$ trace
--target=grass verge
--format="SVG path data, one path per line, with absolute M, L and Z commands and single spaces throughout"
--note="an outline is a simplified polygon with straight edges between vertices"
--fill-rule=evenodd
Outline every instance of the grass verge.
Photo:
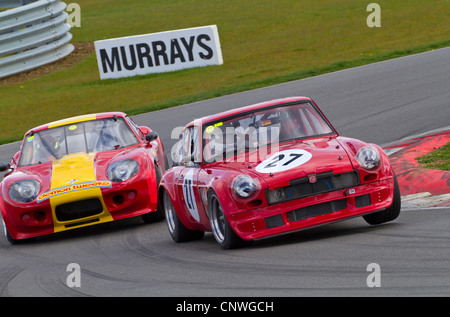
M 450 171 L 450 142 L 432 152 L 431 152 L 426 155 L 416 158 L 417 162 L 419 163 L 421 167 L 433 169 L 443 170 Z

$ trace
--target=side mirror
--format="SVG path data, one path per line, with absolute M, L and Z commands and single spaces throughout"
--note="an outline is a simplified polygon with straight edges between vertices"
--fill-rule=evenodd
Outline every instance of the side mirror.
M 148 133 L 145 138 L 147 142 L 150 142 L 156 140 L 158 138 L 158 134 L 156 132 L 152 131 Z
M 6 171 L 10 168 L 10 164 L 5 162 L 0 162 L 0 172 L 2 172 Z

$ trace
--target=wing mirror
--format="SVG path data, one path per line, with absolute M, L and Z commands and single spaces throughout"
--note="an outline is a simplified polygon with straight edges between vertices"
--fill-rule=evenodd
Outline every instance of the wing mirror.
M 2 172 L 6 171 L 10 168 L 10 164 L 5 162 L 0 162 L 0 172 Z
M 158 134 L 156 132 L 152 131 L 148 133 L 145 138 L 147 142 L 150 142 L 156 140 L 158 138 Z

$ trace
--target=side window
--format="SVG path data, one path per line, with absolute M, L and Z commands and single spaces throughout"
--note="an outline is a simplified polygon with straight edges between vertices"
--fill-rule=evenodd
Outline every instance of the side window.
M 181 134 L 179 140 L 174 147 L 175 151 L 172 151 L 172 159 L 174 163 L 174 164 L 179 165 L 183 163 L 184 162 L 184 158 L 187 154 L 188 153 L 189 135 L 189 129 L 185 129 Z
M 197 126 L 195 127 L 190 128 L 190 147 L 189 160 L 195 162 L 199 162 L 201 161 L 201 157 L 199 139 L 199 129 Z
M 139 138 L 144 138 L 144 137 L 138 127 L 136 123 L 128 116 L 125 117 L 125 118 L 127 122 Z
M 181 163 L 200 162 L 199 135 L 199 127 L 190 127 L 184 131 L 183 131 L 179 146 L 181 147 L 178 151 L 181 158 Z
M 191 162 L 193 163 L 197 163 L 201 162 L 201 156 L 199 136 L 199 129 L 196 125 L 196 127 L 189 127 L 182 131 L 179 141 L 176 143 L 172 149 L 171 156 L 172 154 L 172 159 L 175 165 L 186 165 Z

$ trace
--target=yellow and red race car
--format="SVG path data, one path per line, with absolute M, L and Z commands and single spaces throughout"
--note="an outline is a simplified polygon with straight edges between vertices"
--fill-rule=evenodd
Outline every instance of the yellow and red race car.
M 10 163 L 0 163 L 0 171 L 7 171 L 0 185 L 0 208 L 6 236 L 9 242 L 13 243 L 20 240 L 72 229 L 141 215 L 146 223 L 161 219 L 165 216 L 158 208 L 157 189 L 161 176 L 168 167 L 162 142 L 157 133 L 147 127 L 139 126 L 125 113 L 117 112 L 96 114 L 79 116 L 43 125 L 30 130 L 25 134 L 20 150 L 14 156 Z

